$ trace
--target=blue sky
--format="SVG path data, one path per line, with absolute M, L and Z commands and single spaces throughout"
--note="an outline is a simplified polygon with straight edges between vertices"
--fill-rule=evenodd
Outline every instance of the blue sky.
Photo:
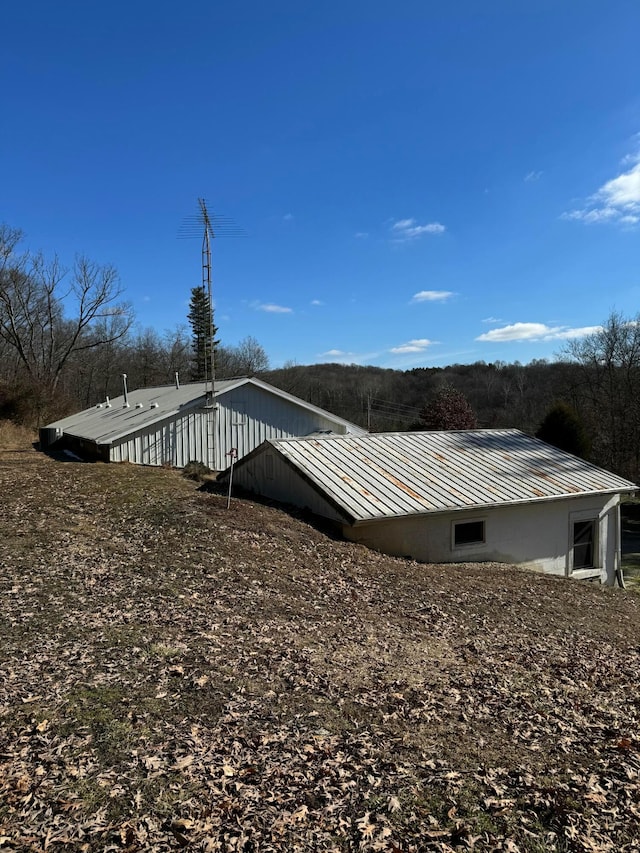
M 76 252 L 116 265 L 140 327 L 171 328 L 185 322 L 190 289 L 200 283 L 200 240 L 177 239 L 181 223 L 197 211 L 197 197 L 206 197 L 211 212 L 231 217 L 246 231 L 246 239 L 217 239 L 213 247 L 214 296 L 219 337 L 231 346 L 250 334 L 264 346 L 273 364 L 339 361 L 405 368 L 462 362 L 553 358 L 568 339 L 601 324 L 613 309 L 634 316 L 640 306 L 640 7 L 636 0 L 538 0 L 531 4 L 512 0 L 395 0 L 199 2 L 27 0 L 3 5 L 0 220 L 26 231 L 26 245 L 71 263 Z

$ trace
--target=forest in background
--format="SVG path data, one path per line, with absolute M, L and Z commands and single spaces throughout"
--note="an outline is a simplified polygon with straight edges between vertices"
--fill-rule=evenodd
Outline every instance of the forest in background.
M 41 253 L 20 250 L 24 235 L 20 230 L 0 224 L 0 418 L 35 427 L 123 392 L 122 374 L 127 374 L 129 389 L 170 384 L 177 373 L 182 381 L 203 380 L 211 354 L 210 339 L 215 343 L 216 376 L 252 375 L 268 368 L 268 356 L 255 338 L 248 336 L 237 345 L 228 347 L 215 341 L 215 326 L 210 326 L 209 300 L 202 287 L 191 288 L 190 310 L 183 323 L 161 333 L 154 329 L 136 326 L 132 306 L 126 300 L 117 270 L 111 264 L 101 265 L 83 256 L 77 256 L 72 266 L 66 267 L 57 256 L 47 260 Z
M 598 330 L 582 338 L 567 341 L 556 361 L 535 360 L 528 364 L 498 362 L 490 363 L 455 364 L 447 367 L 424 367 L 401 371 L 354 365 L 324 364 L 305 366 L 290 366 L 267 373 L 266 378 L 276 386 L 374 431 L 388 431 L 429 428 L 434 408 L 443 394 L 452 389 L 472 408 L 478 428 L 517 428 L 533 435 L 539 433 L 544 439 L 636 482 L 640 481 L 640 315 L 630 319 L 613 312 Z M 459 428 L 466 428 L 464 412 Z M 455 428 L 453 421 L 446 428 Z
M 275 386 L 375 432 L 435 428 L 434 409 L 443 396 L 454 394 L 471 412 L 459 427 L 517 428 L 534 435 L 552 412 L 561 410 L 586 437 L 577 452 L 604 467 L 638 482 L 640 478 L 640 317 L 626 318 L 614 312 L 597 332 L 565 344 L 556 361 L 536 360 L 529 363 L 479 362 L 438 367 L 421 367 L 402 371 L 368 366 L 336 364 L 290 365 L 270 371 L 267 353 L 255 338 L 248 336 L 234 347 L 216 340 L 207 297 L 201 288 L 192 288 L 190 309 L 184 323 L 164 332 L 136 327 L 116 270 L 79 255 L 71 268 L 65 268 L 56 257 L 47 261 L 40 253 L 20 252 L 21 231 L 0 225 L 0 418 L 35 427 L 122 393 L 122 373 L 127 375 L 129 389 L 171 384 L 178 372 L 181 382 L 205 377 L 213 340 L 216 379 L 257 375 Z M 455 419 L 439 428 L 455 428 Z

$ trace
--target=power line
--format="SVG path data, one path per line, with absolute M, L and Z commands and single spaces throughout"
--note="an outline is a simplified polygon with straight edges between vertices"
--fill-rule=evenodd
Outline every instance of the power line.
M 418 414 L 420 413 L 420 409 L 414 406 L 410 406 L 396 402 L 383 400 L 379 398 L 369 397 L 369 403 L 373 406 L 384 408 L 390 408 L 398 411 L 402 410 L 413 413 Z
M 379 398 L 367 397 L 367 427 L 370 431 L 372 416 L 374 414 L 377 420 L 385 420 L 412 424 L 420 417 L 420 411 L 418 408 L 399 403 L 395 403 L 391 401 L 386 401 Z

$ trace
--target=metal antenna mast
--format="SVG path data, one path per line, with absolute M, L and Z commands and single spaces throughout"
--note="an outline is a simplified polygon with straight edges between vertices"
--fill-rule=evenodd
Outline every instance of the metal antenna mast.
M 211 467 L 216 469 L 215 458 L 215 366 L 212 275 L 211 244 L 216 237 L 242 237 L 246 235 L 238 225 L 229 218 L 209 214 L 206 200 L 198 197 L 199 213 L 185 219 L 180 228 L 179 237 L 194 237 L 202 234 L 202 289 L 207 295 L 209 306 L 208 326 L 209 348 L 209 360 L 205 359 L 205 389 L 207 410 L 211 412 L 211 425 L 209 442 Z
M 198 202 L 204 230 L 202 246 L 202 283 L 203 291 L 207 294 L 209 306 L 209 315 L 208 319 L 209 331 L 210 367 L 211 388 L 207 395 L 209 405 L 213 405 L 215 377 L 215 361 L 213 340 L 214 338 L 211 262 L 211 240 L 215 238 L 215 234 L 213 228 L 204 199 L 199 198 Z M 205 385 L 207 382 L 207 371 L 205 358 Z

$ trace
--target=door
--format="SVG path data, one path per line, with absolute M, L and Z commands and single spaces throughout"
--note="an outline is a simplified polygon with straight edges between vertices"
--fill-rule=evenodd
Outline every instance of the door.
M 573 554 L 572 571 L 595 568 L 596 541 L 596 533 L 595 520 L 591 519 L 573 522 L 572 543 Z

